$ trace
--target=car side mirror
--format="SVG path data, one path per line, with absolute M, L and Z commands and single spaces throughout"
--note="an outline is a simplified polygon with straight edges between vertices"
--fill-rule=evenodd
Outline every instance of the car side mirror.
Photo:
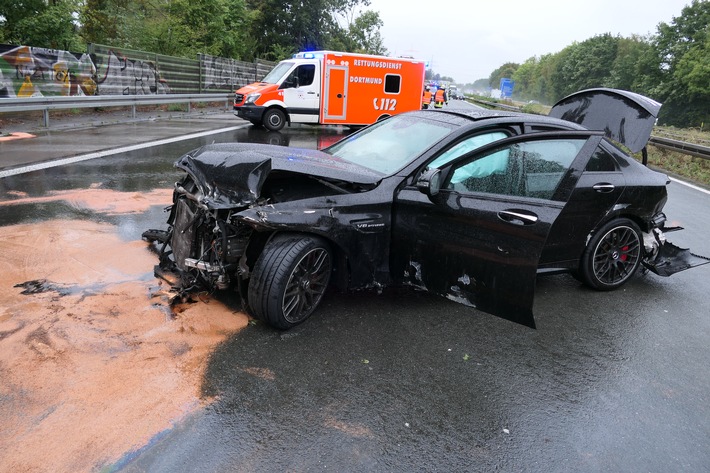
M 439 193 L 441 182 L 441 170 L 437 168 L 433 168 L 431 169 L 427 169 L 419 175 L 416 184 L 418 190 L 429 197 L 433 197 Z

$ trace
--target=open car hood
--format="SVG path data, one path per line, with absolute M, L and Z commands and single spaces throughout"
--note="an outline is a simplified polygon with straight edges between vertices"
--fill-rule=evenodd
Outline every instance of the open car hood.
M 549 116 L 561 119 L 579 124 L 590 130 L 604 131 L 607 137 L 621 143 L 634 153 L 641 151 L 648 141 L 660 109 L 661 104 L 647 97 L 631 92 L 622 90 L 605 88 L 595 88 L 577 92 L 564 98 L 555 104 L 550 111 Z
M 379 182 L 383 176 L 371 170 L 320 151 L 261 144 L 226 143 L 205 146 L 192 151 L 182 156 L 174 165 L 190 174 L 203 195 L 203 203 L 212 208 L 221 208 L 242 207 L 255 203 L 260 195 L 262 187 L 268 175 L 275 171 L 283 171 L 358 184 L 373 185 Z

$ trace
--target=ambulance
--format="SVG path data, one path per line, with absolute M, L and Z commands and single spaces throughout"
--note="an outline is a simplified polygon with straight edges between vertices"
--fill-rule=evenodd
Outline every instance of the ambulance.
M 351 125 L 367 125 L 395 114 L 420 109 L 424 84 L 425 62 L 411 59 L 328 51 L 300 52 L 291 59 L 282 61 L 261 81 L 243 87 L 235 92 L 234 107 L 235 115 L 273 131 L 280 130 L 288 123 Z

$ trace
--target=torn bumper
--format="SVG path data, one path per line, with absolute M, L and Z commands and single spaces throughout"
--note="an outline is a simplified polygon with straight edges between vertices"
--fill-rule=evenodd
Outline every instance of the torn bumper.
M 692 254 L 689 249 L 683 249 L 667 241 L 660 246 L 657 255 L 651 260 L 643 261 L 643 265 L 651 271 L 660 276 L 668 276 L 687 269 L 705 264 L 710 263 L 710 258 Z

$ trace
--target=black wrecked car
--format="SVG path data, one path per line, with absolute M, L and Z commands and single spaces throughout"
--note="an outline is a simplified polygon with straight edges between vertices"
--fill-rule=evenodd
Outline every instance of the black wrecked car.
M 175 186 L 167 230 L 149 230 L 143 234 L 161 253 L 158 273 L 178 273 L 174 290 L 182 297 L 192 291 L 237 290 L 250 314 L 283 330 L 303 322 L 315 310 L 330 285 L 347 290 L 407 284 L 534 328 L 532 308 L 537 274 L 566 271 L 593 288 L 604 291 L 619 288 L 643 266 L 662 277 L 709 261 L 665 241 L 664 228 L 667 177 L 642 165 L 612 142 L 619 142 L 633 153 L 645 150 L 660 104 L 640 95 L 612 89 L 591 89 L 574 94 L 557 103 L 548 117 L 500 111 L 420 111 L 397 115 L 370 126 L 321 151 L 252 144 L 217 144 L 201 147 L 181 157 L 175 165 L 187 173 Z

